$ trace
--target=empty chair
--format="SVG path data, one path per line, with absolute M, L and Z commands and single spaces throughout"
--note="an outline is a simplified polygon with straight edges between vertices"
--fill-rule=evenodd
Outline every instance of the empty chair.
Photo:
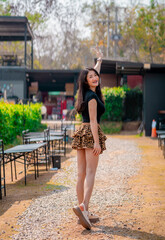
M 48 144 L 44 146 L 42 150 L 41 148 L 39 152 L 38 151 L 39 160 L 38 158 L 39 162 L 37 163 L 46 163 L 46 169 L 47 171 L 47 166 L 49 162 L 49 155 L 50 144 L 50 140 L 49 129 L 46 129 L 42 132 L 29 132 L 29 130 L 25 130 L 22 132 L 23 144 L 27 144 L 38 143 L 45 142 Z

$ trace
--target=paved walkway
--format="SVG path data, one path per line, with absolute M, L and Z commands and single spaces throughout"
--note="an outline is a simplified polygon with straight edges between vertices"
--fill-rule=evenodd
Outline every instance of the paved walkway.
M 157 146 L 157 142 L 145 137 L 139 138 L 132 136 L 116 136 L 108 138 L 107 143 L 107 149 L 100 157 L 93 194 L 91 200 L 90 209 L 98 214 L 101 221 L 93 225 L 91 231 L 85 230 L 82 226 L 77 224 L 77 219 L 72 211 L 72 207 L 77 203 L 75 187 L 76 185 L 76 171 L 77 165 L 75 156 L 76 151 L 72 150 L 72 157 L 62 163 L 62 169 L 54 173 L 52 171 L 52 176 L 43 188 L 46 189 L 45 194 L 33 200 L 27 209 L 22 215 L 17 216 L 17 226 L 14 226 L 14 230 L 19 232 L 11 237 L 14 239 L 41 240 L 72 239 L 85 239 L 100 240 L 113 239 L 117 240 L 130 239 L 155 240 L 165 240 L 165 215 L 164 211 L 165 207 L 165 185 L 164 181 L 165 173 L 165 161 L 160 150 Z M 1 232 L 0 239 L 5 239 Z

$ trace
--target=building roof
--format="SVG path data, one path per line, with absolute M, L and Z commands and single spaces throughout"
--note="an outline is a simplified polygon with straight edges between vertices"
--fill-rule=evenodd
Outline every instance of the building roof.
M 101 67 L 101 73 L 125 75 L 142 75 L 145 73 L 165 73 L 165 64 L 146 63 L 138 62 L 117 61 L 116 61 L 104 59 L 103 59 Z M 96 59 L 95 60 L 96 62 Z
M 27 40 L 32 40 L 34 37 L 31 29 L 27 18 L 25 17 L 19 16 L 0 16 L 0 41 L 24 41 L 25 39 L 25 33 L 27 28 Z

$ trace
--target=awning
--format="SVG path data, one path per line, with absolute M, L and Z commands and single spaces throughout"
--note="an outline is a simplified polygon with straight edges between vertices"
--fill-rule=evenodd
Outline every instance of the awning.
M 165 64 L 148 63 L 136 62 L 118 61 L 103 59 L 101 67 L 101 73 L 123 75 L 143 75 L 146 73 L 165 73 Z M 96 58 L 95 61 L 96 63 Z
M 29 83 L 34 82 L 38 82 L 40 92 L 41 91 L 49 91 L 47 92 L 54 91 L 65 91 L 65 84 L 68 83 L 74 83 L 76 89 L 76 84 L 78 76 L 80 72 L 80 70 L 76 69 L 78 70 L 27 70 L 26 74 L 26 78 Z
M 25 39 L 25 35 L 27 36 L 27 40 L 32 40 L 34 37 L 27 18 L 19 16 L 20 17 L 12 16 L 0 16 L 0 41 L 24 41 Z

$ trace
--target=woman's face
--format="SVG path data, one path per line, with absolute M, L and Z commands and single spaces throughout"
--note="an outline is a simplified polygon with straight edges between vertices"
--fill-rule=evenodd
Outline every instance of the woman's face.
M 87 75 L 87 82 L 89 86 L 89 87 L 94 89 L 95 88 L 99 85 L 99 77 L 94 71 L 90 70 Z

